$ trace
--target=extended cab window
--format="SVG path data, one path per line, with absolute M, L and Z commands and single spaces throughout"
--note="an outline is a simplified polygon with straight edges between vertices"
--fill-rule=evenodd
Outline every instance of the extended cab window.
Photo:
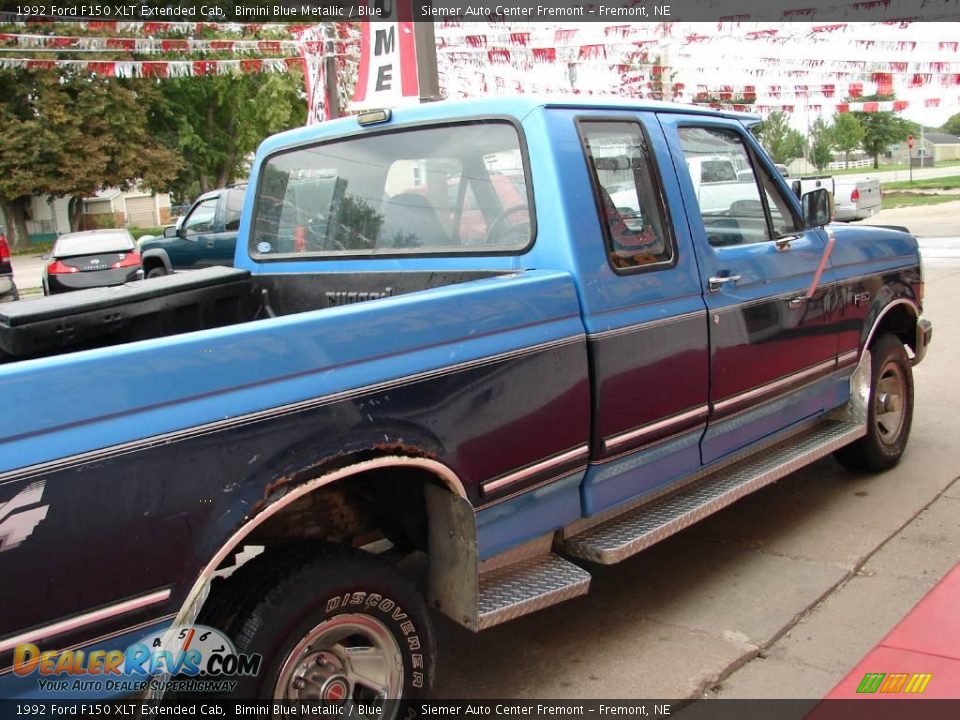
M 761 167 L 756 169 L 746 146 L 738 133 L 730 129 L 695 127 L 683 127 L 678 130 L 687 168 L 696 195 L 708 240 L 714 246 L 739 245 L 766 241 L 796 232 L 800 228 L 790 206 L 770 176 Z
M 638 124 L 625 121 L 583 121 L 579 124 L 595 189 L 595 194 L 610 261 L 615 268 L 622 269 L 641 267 L 672 260 L 673 248 L 668 235 L 662 195 L 653 167 L 652 156 Z
M 490 121 L 359 136 L 279 153 L 264 163 L 257 190 L 250 250 L 253 256 L 265 257 L 298 254 L 333 256 L 514 252 L 527 248 L 532 238 L 532 213 L 518 131 L 507 122 Z
M 244 201 L 245 188 L 234 188 L 229 190 L 226 197 L 225 208 L 224 227 L 225 231 L 235 231 L 239 230 L 240 223 Z

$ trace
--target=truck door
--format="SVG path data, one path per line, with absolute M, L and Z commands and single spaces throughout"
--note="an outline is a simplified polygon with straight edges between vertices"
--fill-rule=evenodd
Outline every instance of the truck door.
M 826 236 L 820 229 L 803 231 L 799 206 L 758 146 L 739 123 L 729 120 L 662 114 L 660 119 L 672 148 L 697 257 L 703 292 L 709 314 L 711 416 L 701 444 L 702 462 L 708 463 L 824 410 L 823 389 L 817 384 L 835 370 L 836 332 L 825 285 L 831 275 L 825 254 Z
M 707 342 L 706 315 L 690 240 L 682 213 L 678 187 L 663 133 L 653 113 L 593 114 L 569 110 L 576 133 L 566 145 L 569 167 L 560 168 L 565 202 L 575 246 L 578 282 L 588 340 L 593 409 L 591 464 L 582 487 L 584 509 L 589 515 L 646 493 L 700 467 L 699 442 L 707 415 Z M 551 128 L 551 137 L 559 138 L 561 128 Z M 555 111 L 552 118 L 564 117 L 569 122 L 568 114 Z
M 182 234 L 168 248 L 168 254 L 174 267 L 178 269 L 195 269 L 209 266 L 214 263 L 208 262 L 207 253 L 214 247 L 218 203 L 220 198 L 216 196 L 207 198 L 197 204 L 185 218 L 181 227 Z

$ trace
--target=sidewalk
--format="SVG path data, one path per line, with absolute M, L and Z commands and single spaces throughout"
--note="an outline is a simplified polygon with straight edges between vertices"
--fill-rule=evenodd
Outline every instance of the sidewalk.
M 960 563 L 958 563 L 850 672 L 825 698 L 829 700 L 848 699 L 891 698 L 897 696 L 930 699 L 960 699 Z
M 800 616 L 797 621 L 753 658 L 726 675 L 704 695 L 709 699 L 735 699 L 800 700 L 857 698 L 843 703 L 825 703 L 820 707 L 849 710 L 850 704 L 860 706 L 865 698 L 883 699 L 960 698 L 960 523 L 960 480 L 954 480 L 910 520 L 874 548 L 853 567 L 851 575 Z M 929 425 L 918 422 L 917 446 L 928 445 L 929 473 L 950 468 L 938 468 L 934 446 L 946 440 L 939 420 Z M 886 677 L 870 692 L 856 692 L 867 673 L 886 674 L 907 673 L 899 692 L 880 692 Z M 903 693 L 912 674 L 933 674 L 921 693 Z M 856 524 L 876 521 L 877 513 L 892 513 L 890 506 L 878 505 L 853 518 Z M 835 542 L 849 543 L 859 529 L 854 526 L 844 531 L 847 515 L 837 524 Z M 894 690 L 900 678 L 895 678 L 885 690 Z M 878 704 L 868 703 L 863 708 L 876 708 Z

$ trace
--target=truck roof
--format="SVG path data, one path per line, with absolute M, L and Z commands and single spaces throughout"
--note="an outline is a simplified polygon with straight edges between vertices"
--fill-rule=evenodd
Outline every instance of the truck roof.
M 537 108 L 551 108 L 603 110 L 674 112 L 690 113 L 731 118 L 749 125 L 759 122 L 760 117 L 753 113 L 719 110 L 702 106 L 610 96 L 554 95 L 547 96 L 529 95 L 516 95 L 456 100 L 447 100 L 406 105 L 391 109 L 392 117 L 390 121 L 369 126 L 371 130 L 393 125 L 448 120 L 453 117 L 492 116 L 509 116 L 521 119 Z M 356 132 L 358 128 L 356 116 L 349 116 L 280 133 L 265 140 L 260 150 L 267 153 L 289 146 L 313 141 L 321 138 Z

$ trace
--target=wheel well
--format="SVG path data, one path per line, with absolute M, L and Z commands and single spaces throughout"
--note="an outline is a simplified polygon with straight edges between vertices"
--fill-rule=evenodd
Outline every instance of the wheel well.
M 453 582 L 476 587 L 477 576 L 475 515 L 461 481 L 449 467 L 431 458 L 407 453 L 354 459 L 327 466 L 326 471 L 306 471 L 298 476 L 278 479 L 267 486 L 266 497 L 251 508 L 252 516 L 201 570 L 176 616 L 180 625 L 194 622 L 210 591 L 212 578 L 229 577 L 249 560 L 263 553 L 274 555 L 319 541 L 362 548 L 393 564 L 425 591 Z
M 268 548 L 285 546 L 308 540 L 318 540 L 359 547 L 387 539 L 396 551 L 404 554 L 428 550 L 429 524 L 424 489 L 427 484 L 443 485 L 436 476 L 424 469 L 407 467 L 385 467 L 356 474 L 319 488 L 300 497 L 256 527 L 244 540 L 244 545 L 262 545 Z
M 916 329 L 917 317 L 912 305 L 902 302 L 888 310 L 880 319 L 873 329 L 869 340 L 871 345 L 877 341 L 882 335 L 889 333 L 899 338 L 901 342 L 909 347 L 912 351 L 916 351 Z
M 147 271 L 156 267 L 165 267 L 163 260 L 157 256 L 149 256 L 144 258 L 142 262 L 144 270 Z

